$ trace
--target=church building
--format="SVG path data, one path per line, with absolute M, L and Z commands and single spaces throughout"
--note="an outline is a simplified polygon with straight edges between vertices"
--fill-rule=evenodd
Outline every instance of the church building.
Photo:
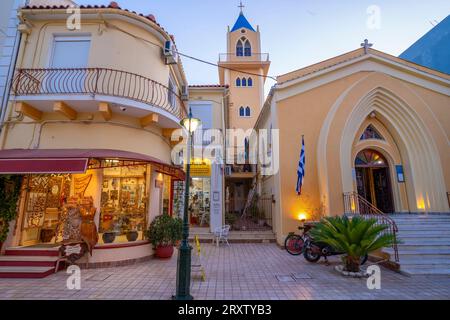
M 450 75 L 427 68 L 370 48 L 371 44 L 366 41 L 358 49 L 280 76 L 269 94 L 255 127 L 257 129 L 274 127 L 279 130 L 279 143 L 272 152 L 279 153 L 279 171 L 269 177 L 260 176 L 261 189 L 275 192 L 274 224 L 278 243 L 282 243 L 288 233 L 295 230 L 301 216 L 313 220 L 328 216 L 359 213 L 363 204 L 378 213 L 391 214 L 395 213 L 422 214 L 449 213 L 450 167 L 449 137 L 450 133 Z M 300 196 L 296 190 L 297 174 L 303 135 L 305 146 L 305 174 Z

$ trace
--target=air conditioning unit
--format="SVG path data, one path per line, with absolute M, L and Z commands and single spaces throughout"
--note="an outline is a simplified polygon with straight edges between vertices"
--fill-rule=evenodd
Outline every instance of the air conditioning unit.
M 232 167 L 230 165 L 226 165 L 228 166 L 225 166 L 225 176 L 231 176 L 232 172 Z
M 166 65 L 173 64 L 177 64 L 178 62 L 178 55 L 175 47 L 173 42 L 171 41 L 166 41 L 165 44 L 163 51 L 163 53 L 165 60 Z
M 184 101 L 188 101 L 189 99 L 189 90 L 188 86 L 182 86 L 181 99 Z

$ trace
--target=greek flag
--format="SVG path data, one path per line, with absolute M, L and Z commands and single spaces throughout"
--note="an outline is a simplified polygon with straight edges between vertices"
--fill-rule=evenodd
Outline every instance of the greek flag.
M 304 138 L 302 135 L 302 146 L 300 154 L 300 159 L 298 164 L 297 175 L 298 179 L 297 177 L 296 192 L 299 194 L 297 195 L 301 195 L 301 191 L 304 178 L 305 174 L 305 149 Z

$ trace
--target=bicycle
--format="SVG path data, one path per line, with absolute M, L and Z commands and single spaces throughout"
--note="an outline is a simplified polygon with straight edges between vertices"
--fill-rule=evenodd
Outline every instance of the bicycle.
M 304 250 L 304 246 L 305 242 L 309 239 L 308 232 L 311 228 L 311 226 L 301 226 L 297 228 L 302 231 L 303 231 L 301 236 L 292 232 L 286 237 L 285 242 L 285 248 L 288 253 L 295 256 L 300 255 L 302 254 Z

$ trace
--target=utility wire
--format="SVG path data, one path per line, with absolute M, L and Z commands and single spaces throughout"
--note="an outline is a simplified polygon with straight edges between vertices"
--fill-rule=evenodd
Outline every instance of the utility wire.
M 244 71 L 237 69 L 219 65 L 219 64 L 208 61 L 185 54 L 174 49 L 171 51 L 179 55 L 192 60 L 212 66 L 232 71 L 238 72 L 249 75 L 272 79 L 272 80 L 277 81 L 276 77 L 268 75 L 264 75 L 250 72 Z M 165 48 L 159 44 L 146 39 L 135 35 L 115 25 L 108 22 L 104 21 L 105 25 L 111 27 L 124 33 L 134 38 L 142 41 L 157 47 L 165 51 Z

